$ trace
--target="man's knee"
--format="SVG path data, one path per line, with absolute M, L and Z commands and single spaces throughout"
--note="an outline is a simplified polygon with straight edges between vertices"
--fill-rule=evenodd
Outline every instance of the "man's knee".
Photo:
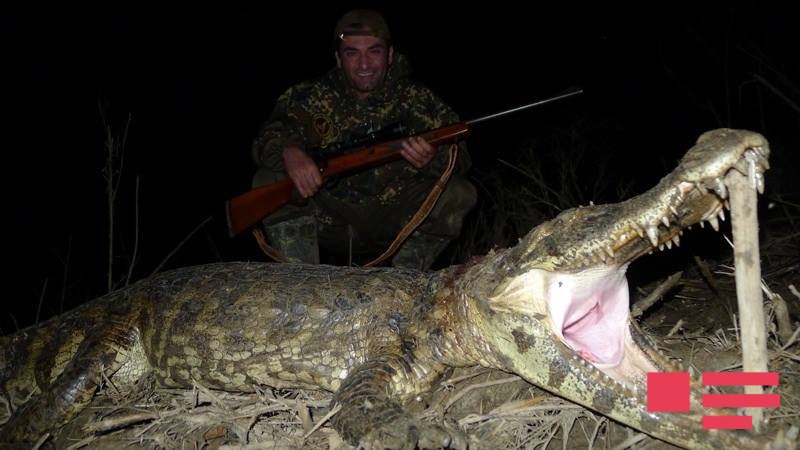
M 467 179 L 463 177 L 453 177 L 449 182 L 438 201 L 436 206 L 431 214 L 433 220 L 445 222 L 447 228 L 451 229 L 457 233 L 460 232 L 461 224 L 463 219 L 473 208 L 477 201 L 477 191 L 473 184 Z
M 475 187 L 469 180 L 464 177 L 453 177 L 448 183 L 439 200 L 442 205 L 442 210 L 449 211 L 463 211 L 465 214 L 473 208 L 477 200 L 477 192 Z

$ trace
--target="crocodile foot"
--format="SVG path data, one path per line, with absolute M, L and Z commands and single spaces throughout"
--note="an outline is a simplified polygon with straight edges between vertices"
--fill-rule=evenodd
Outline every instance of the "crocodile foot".
M 467 450 L 467 441 L 465 436 L 457 430 L 449 430 L 442 426 L 420 422 L 407 416 L 398 418 L 390 422 L 379 425 L 372 429 L 360 439 L 358 448 L 366 450 L 391 449 L 437 449 L 441 448 L 463 450 Z

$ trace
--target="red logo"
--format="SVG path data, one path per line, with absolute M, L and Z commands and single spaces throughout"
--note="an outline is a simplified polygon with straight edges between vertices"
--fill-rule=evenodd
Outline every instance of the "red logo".
M 653 412 L 688 412 L 690 408 L 689 400 L 690 396 L 690 378 L 688 372 L 649 372 L 647 379 L 647 410 Z M 780 408 L 780 394 L 702 394 L 702 403 L 704 407 L 725 407 L 730 408 L 745 407 Z M 729 386 L 760 385 L 777 386 L 779 377 L 777 372 L 704 372 L 702 378 L 702 385 L 707 386 Z M 704 429 L 752 429 L 752 416 L 703 416 L 702 423 Z

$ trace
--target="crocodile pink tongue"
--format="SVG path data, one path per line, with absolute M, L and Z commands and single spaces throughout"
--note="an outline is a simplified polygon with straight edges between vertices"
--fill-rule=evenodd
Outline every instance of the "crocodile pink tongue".
M 627 322 L 628 308 L 627 287 L 626 283 L 608 285 L 594 292 L 589 297 L 574 299 L 565 316 L 565 325 L 562 331 L 564 338 L 573 350 L 586 360 L 596 364 L 615 365 L 621 361 L 623 354 L 623 333 L 624 327 Z
M 564 328 L 563 332 L 566 340 L 570 345 L 580 356 L 589 361 L 595 363 L 616 365 L 622 358 L 622 340 L 621 329 L 618 325 L 618 318 L 614 311 L 608 311 L 598 304 L 577 321 Z
M 548 279 L 547 305 L 555 331 L 563 340 L 571 350 L 597 366 L 610 367 L 618 365 L 624 356 L 624 339 L 628 323 L 629 307 L 628 287 L 625 272 L 627 265 L 619 267 L 604 267 L 586 270 L 576 274 L 557 274 Z

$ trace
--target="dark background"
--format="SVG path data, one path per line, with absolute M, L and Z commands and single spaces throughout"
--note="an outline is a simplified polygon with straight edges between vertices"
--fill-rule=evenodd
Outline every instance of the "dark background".
M 120 135 L 130 117 L 121 183 L 116 200 L 115 283 L 127 276 L 136 235 L 135 209 L 139 207 L 138 252 L 131 279 L 145 278 L 201 221 L 213 217 L 164 264 L 164 269 L 221 260 L 264 259 L 249 237 L 227 239 L 222 211 L 225 200 L 248 189 L 253 170 L 249 145 L 278 95 L 295 82 L 324 73 L 333 63 L 331 48 L 332 27 L 339 15 L 353 7 L 376 7 L 387 16 L 398 50 L 409 56 L 417 78 L 428 85 L 466 119 L 547 97 L 573 85 L 585 88 L 582 97 L 476 127 L 469 143 L 477 172 L 498 171 L 497 158 L 513 160 L 515 151 L 531 138 L 550 143 L 549 136 L 573 136 L 596 149 L 594 157 L 614 160 L 612 175 L 632 181 L 640 191 L 668 172 L 701 132 L 718 127 L 748 128 L 764 133 L 772 142 L 774 167 L 767 177 L 768 195 L 795 201 L 800 92 L 797 15 L 791 2 L 695 2 L 691 6 L 670 2 L 638 7 L 555 2 L 407 2 L 320 3 L 263 1 L 158 5 L 138 2 L 75 5 L 71 2 L 32 2 L 20 7 L 3 6 L 0 25 L 3 120 L 2 151 L 3 250 L 1 335 L 73 306 L 106 291 L 108 223 L 104 179 L 106 125 Z M 141 182 L 136 201 L 135 178 Z

